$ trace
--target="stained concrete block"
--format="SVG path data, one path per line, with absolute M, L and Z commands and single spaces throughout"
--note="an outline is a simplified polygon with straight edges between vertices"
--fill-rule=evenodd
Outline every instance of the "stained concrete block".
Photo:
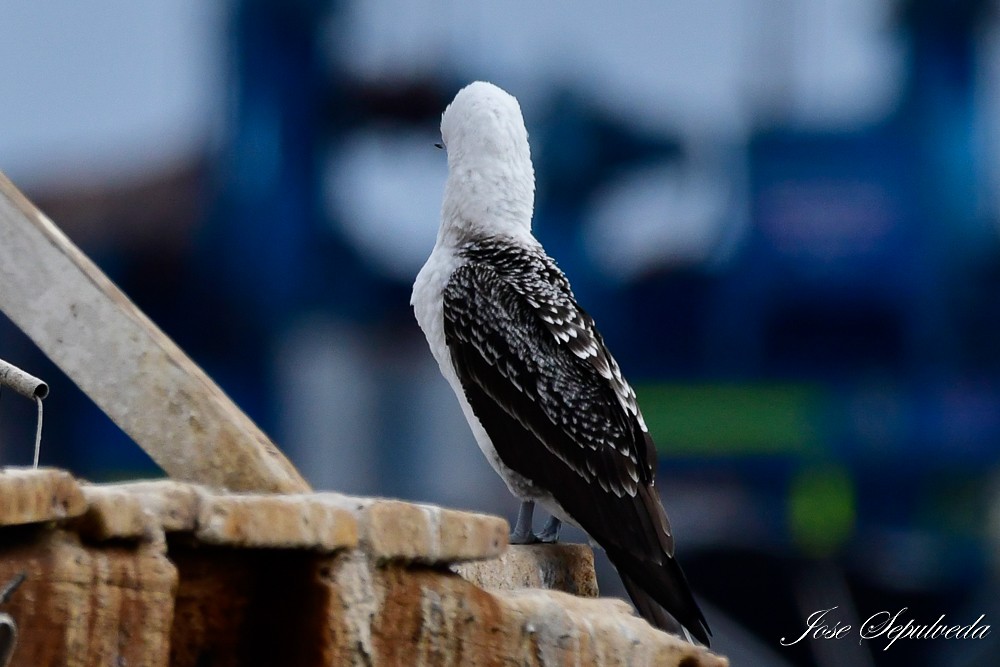
M 167 666 L 170 632 L 178 573 L 161 549 L 149 544 L 121 545 L 96 548 L 82 545 L 75 534 L 51 527 L 31 526 L 5 529 L 0 540 L 0 582 L 22 573 L 27 577 L 4 608 L 18 624 L 20 638 L 10 665 L 30 667 L 87 667 L 93 665 Z

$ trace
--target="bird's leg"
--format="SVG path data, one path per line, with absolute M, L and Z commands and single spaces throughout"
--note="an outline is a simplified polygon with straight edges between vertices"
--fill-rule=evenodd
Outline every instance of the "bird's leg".
M 540 533 L 537 534 L 538 541 L 545 543 L 557 543 L 559 538 L 562 522 L 561 520 L 554 516 L 550 516 L 550 517 L 543 527 Z
M 528 500 L 523 500 L 520 505 L 515 527 L 509 537 L 509 544 L 531 544 L 538 541 L 532 531 L 532 522 L 534 506 L 534 501 Z

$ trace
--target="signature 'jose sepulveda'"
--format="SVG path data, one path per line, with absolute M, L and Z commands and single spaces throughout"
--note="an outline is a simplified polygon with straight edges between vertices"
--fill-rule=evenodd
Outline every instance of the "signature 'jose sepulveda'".
M 894 614 L 888 611 L 880 611 L 870 616 L 859 628 L 859 642 L 883 637 L 889 641 L 883 650 L 888 650 L 898 639 L 982 639 L 990 634 L 990 625 L 982 623 L 986 614 L 981 614 L 973 623 L 964 625 L 948 625 L 943 614 L 931 624 L 916 624 L 913 619 L 904 618 L 908 608 L 904 607 Z M 851 635 L 852 626 L 833 619 L 831 612 L 839 608 L 835 606 L 830 608 L 816 611 L 807 617 L 807 626 L 798 638 L 790 641 L 783 636 L 779 642 L 784 646 L 790 646 L 798 643 L 805 639 L 843 639 Z

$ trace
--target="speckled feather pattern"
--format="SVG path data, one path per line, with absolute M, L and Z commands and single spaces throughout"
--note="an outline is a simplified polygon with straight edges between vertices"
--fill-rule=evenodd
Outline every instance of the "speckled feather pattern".
M 472 344 L 486 362 L 496 367 L 507 382 L 530 399 L 541 405 L 547 417 L 567 435 L 564 442 L 546 443 L 556 455 L 588 482 L 594 482 L 618 496 L 635 496 L 638 482 L 653 484 L 653 472 L 646 452 L 639 452 L 633 433 L 635 425 L 646 432 L 633 389 L 628 385 L 588 314 L 578 306 L 566 277 L 551 258 L 539 248 L 527 248 L 501 237 L 471 241 L 458 250 L 467 263 L 453 273 L 444 293 L 445 328 L 458 340 L 452 342 Z M 601 466 L 601 455 L 613 455 L 617 460 L 610 466 Z M 542 328 L 550 338 L 538 340 L 530 334 Z M 580 451 L 564 450 L 565 443 L 578 447 Z M 519 350 L 509 349 L 514 340 Z M 611 395 L 616 404 L 608 404 Z

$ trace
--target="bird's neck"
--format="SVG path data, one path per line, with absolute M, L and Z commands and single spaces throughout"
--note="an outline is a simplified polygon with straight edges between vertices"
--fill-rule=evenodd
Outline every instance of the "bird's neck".
M 531 230 L 534 196 L 533 176 L 498 170 L 490 172 L 476 169 L 451 168 L 446 184 L 442 212 L 442 224 L 439 231 L 438 243 L 456 247 L 474 238 L 501 236 L 534 240 Z

